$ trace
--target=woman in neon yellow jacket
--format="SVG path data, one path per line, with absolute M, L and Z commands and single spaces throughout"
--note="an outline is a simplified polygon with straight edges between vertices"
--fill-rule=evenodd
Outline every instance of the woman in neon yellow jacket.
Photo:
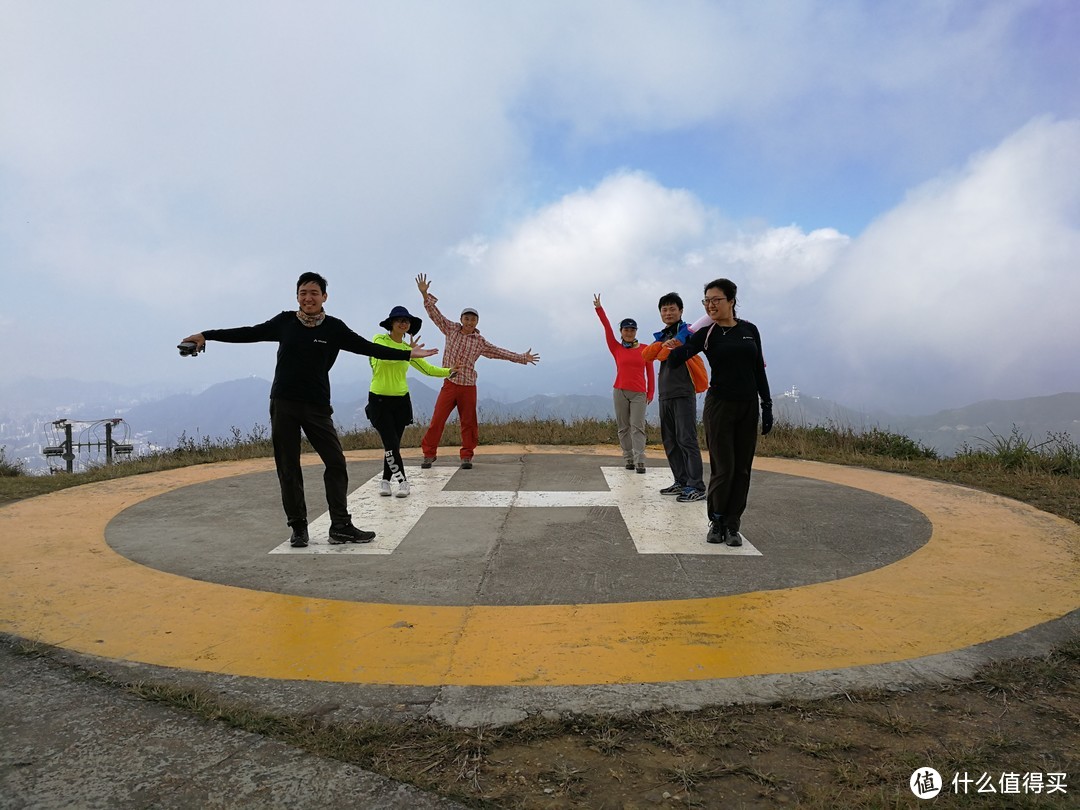
M 372 425 L 379 434 L 384 446 L 384 468 L 379 495 L 391 496 L 391 480 L 398 482 L 398 490 L 394 493 L 398 498 L 410 495 L 410 485 L 405 475 L 400 452 L 401 440 L 406 426 L 414 420 L 406 376 L 410 365 L 429 376 L 452 379 L 456 369 L 434 366 L 422 359 L 397 361 L 371 359 L 372 379 L 365 413 Z M 422 321 L 408 312 L 404 306 L 395 306 L 380 326 L 388 332 L 374 336 L 373 343 L 394 348 L 405 348 L 412 344 L 405 342 L 405 335 L 415 336 L 419 331 Z

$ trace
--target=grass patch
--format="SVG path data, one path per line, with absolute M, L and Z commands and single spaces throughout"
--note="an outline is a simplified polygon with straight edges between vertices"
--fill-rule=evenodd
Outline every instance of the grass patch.
M 21 459 L 8 459 L 6 446 L 0 446 L 0 478 L 7 478 L 25 475 L 25 468 Z

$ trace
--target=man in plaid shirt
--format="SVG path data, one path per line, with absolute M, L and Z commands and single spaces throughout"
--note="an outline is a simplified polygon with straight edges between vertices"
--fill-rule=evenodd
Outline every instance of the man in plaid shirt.
M 437 298 L 428 292 L 430 284 L 424 273 L 415 278 L 427 312 L 432 321 L 447 338 L 442 362 L 457 369 L 457 373 L 453 380 L 446 379 L 439 394 L 429 428 L 422 439 L 421 445 L 424 458 L 421 467 L 425 469 L 430 468 L 437 457 L 437 451 L 447 420 L 454 409 L 458 409 L 462 442 L 460 453 L 461 468 L 471 469 L 474 452 L 478 442 L 476 377 L 475 362 L 481 357 L 506 360 L 522 364 L 536 364 L 540 356 L 532 353 L 531 349 L 519 354 L 496 346 L 485 339 L 477 330 L 478 312 L 468 307 L 461 312 L 461 322 L 450 321 L 436 308 Z

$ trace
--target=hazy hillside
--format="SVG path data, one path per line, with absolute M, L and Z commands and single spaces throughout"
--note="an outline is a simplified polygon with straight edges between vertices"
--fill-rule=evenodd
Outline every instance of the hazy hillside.
M 1037 441 L 1043 441 L 1049 433 L 1068 433 L 1074 441 L 1080 441 L 1080 393 L 1063 393 L 1054 395 L 1016 400 L 988 400 L 957 409 L 945 410 L 929 416 L 917 417 L 895 417 L 893 428 L 946 454 L 952 454 L 964 443 L 976 448 L 998 436 L 1010 436 L 1014 426 L 1023 435 Z
M 9 457 L 24 459 L 31 469 L 42 469 L 41 444 L 52 442 L 45 427 L 55 418 L 102 418 L 117 415 L 123 417 L 138 447 L 174 445 L 181 433 L 194 438 L 231 436 L 233 427 L 246 436 L 256 425 L 268 427 L 269 380 L 251 377 L 214 385 L 197 394 L 179 393 L 164 395 L 152 390 L 63 380 L 6 382 L 0 389 L 4 396 L 0 410 L 0 441 Z M 907 435 L 944 455 L 952 454 L 965 443 L 975 447 L 997 435 L 1009 436 L 1014 425 L 1026 436 L 1041 442 L 1048 433 L 1067 434 L 1080 443 L 1080 392 L 1009 401 L 993 400 L 923 416 L 906 416 L 864 412 L 792 389 L 774 395 L 776 417 L 800 425 L 832 425 L 860 430 L 878 427 Z M 481 397 L 478 406 L 481 422 L 520 418 L 559 419 L 570 422 L 584 418 L 605 419 L 612 415 L 611 396 L 565 395 L 539 395 L 509 403 Z M 364 411 L 367 399 L 367 381 L 348 379 L 334 382 L 335 421 L 345 429 L 368 427 Z M 411 376 L 410 385 L 416 419 L 421 423 L 429 421 L 442 380 Z M 657 402 L 646 410 L 650 422 L 657 422 Z M 699 412 L 705 396 L 698 396 Z

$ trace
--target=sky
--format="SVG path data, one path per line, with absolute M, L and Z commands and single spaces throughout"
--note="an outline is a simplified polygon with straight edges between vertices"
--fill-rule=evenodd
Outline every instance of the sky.
M 0 304 L 1 374 L 172 386 L 185 391 L 248 375 L 273 377 L 273 347 L 212 344 L 204 357 L 180 358 L 174 346 L 193 331 L 258 323 L 295 306 L 296 277 L 312 269 L 329 279 L 327 310 L 370 338 L 395 304 L 423 315 L 414 277 L 425 272 L 447 316 L 475 306 L 483 335 L 502 348 L 540 353 L 537 367 L 481 360 L 480 395 L 511 401 L 542 393 L 608 394 L 615 372 L 591 301 L 598 292 L 612 320 L 635 317 L 645 337 L 659 327 L 658 298 L 677 290 L 695 321 L 706 281 L 725 276 L 739 285 L 737 315 L 759 326 L 774 394 L 792 387 L 857 408 L 921 415 L 986 399 L 1017 399 L 1080 389 L 1080 3 L 1070 0 L 949 0 L 888 3 L 854 0 L 442 2 L 187 1 L 178 3 L 0 0 L 0 268 L 8 293 Z M 367 360 L 343 354 L 333 372 L 334 385 L 370 378 Z M 429 346 L 443 347 L 430 323 L 420 333 Z

